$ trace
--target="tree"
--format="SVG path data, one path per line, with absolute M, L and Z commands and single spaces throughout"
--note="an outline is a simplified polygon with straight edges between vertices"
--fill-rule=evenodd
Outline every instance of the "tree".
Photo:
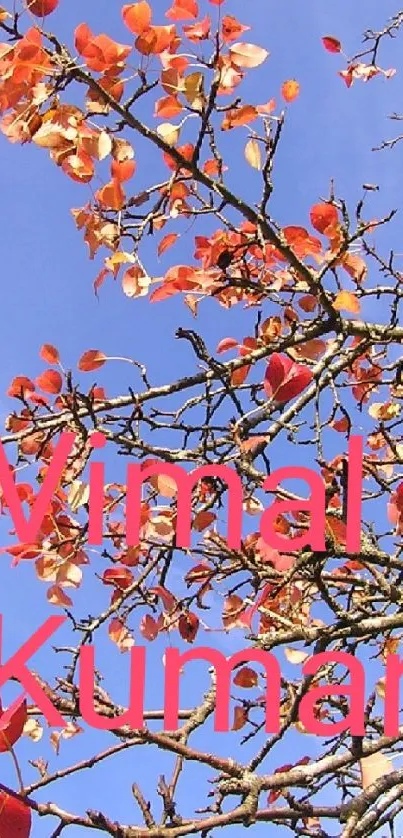
M 11 142 L 39 147 L 62 172 L 86 191 L 85 205 L 71 211 L 92 258 L 103 261 L 93 285 L 97 297 L 114 278 L 134 304 L 168 306 L 195 322 L 176 330 L 191 370 L 179 378 L 168 357 L 162 363 L 163 383 L 154 381 L 147 372 L 147 345 L 142 359 L 109 357 L 100 346 L 80 353 L 77 372 L 66 369 L 56 345 L 42 343 L 36 378 L 17 374 L 7 391 L 12 402 L 3 439 L 2 512 L 15 528 L 5 549 L 16 565 L 26 559 L 46 586 L 47 613 L 64 617 L 62 644 L 48 632 L 51 675 L 36 682 L 64 723 L 47 725 L 45 707 L 28 695 L 2 718 L 0 752 L 12 758 L 18 781 L 15 788 L 0 784 L 0 833 L 13 838 L 45 834 L 102 833 L 120 838 L 210 836 L 221 828 L 287 828 L 294 835 L 368 836 L 400 822 L 403 772 L 395 758 L 401 751 L 402 731 L 384 728 L 385 702 L 398 703 L 399 647 L 403 627 L 401 534 L 403 530 L 401 304 L 400 245 L 384 247 L 383 230 L 395 231 L 393 206 L 381 214 L 377 184 L 356 184 L 358 199 L 352 210 L 331 182 L 325 197 L 312 194 L 310 219 L 275 220 L 276 167 L 285 134 L 292 131 L 292 108 L 301 91 L 298 80 L 286 77 L 276 98 L 265 101 L 251 77 L 270 90 L 266 66 L 268 52 L 247 24 L 232 13 L 230 0 L 174 0 L 171 6 L 143 0 L 116 8 L 116 28 L 121 22 L 123 43 L 108 35 L 79 22 L 67 46 L 58 31 L 57 19 L 66 0 L 29 0 L 1 11 L 0 82 L 1 131 Z M 188 651 L 224 643 L 227 656 L 245 650 L 233 660 L 231 734 L 224 739 L 211 727 L 226 696 L 221 664 L 207 677 L 208 664 L 186 664 L 186 709 L 181 703 L 179 728 L 165 729 L 163 709 L 144 710 L 145 725 L 133 726 L 120 703 L 127 702 L 130 655 L 141 671 L 143 649 L 160 661 L 161 645 Z M 151 752 L 156 789 L 150 802 L 137 764 L 125 763 L 121 789 L 132 788 L 137 813 L 123 822 L 102 807 L 80 811 L 60 805 L 58 793 L 70 776 L 90 786 L 102 765 L 112 773 L 122 754 Z M 320 48 L 339 64 L 340 85 L 391 79 L 396 71 L 379 67 L 380 55 L 403 25 L 402 11 L 377 31 L 366 30 L 363 47 L 348 59 L 337 36 L 324 34 Z M 297 462 L 322 478 L 324 509 L 304 507 L 308 493 L 295 483 L 285 485 L 280 467 Z M 72 754 L 95 716 L 97 749 L 61 768 L 38 757 L 39 741 Z M 27 539 L 18 506 L 32 513 L 63 443 L 66 453 L 37 531 Z M 242 484 L 243 528 L 241 544 L 231 543 L 224 528 L 232 501 L 229 472 Z M 106 393 L 101 378 L 110 364 L 128 364 L 139 382 L 116 395 Z M 102 670 L 102 654 L 91 655 L 108 634 L 107 660 L 120 649 L 123 695 Z M 275 707 L 276 660 L 281 663 L 279 726 L 266 729 L 265 700 Z M 204 306 L 221 329 L 218 347 L 197 327 Z M 80 655 L 96 685 L 85 706 L 79 688 Z M 106 483 L 102 452 L 119 460 L 119 477 Z M 189 545 L 179 532 L 179 518 L 185 520 L 187 490 L 192 533 Z M 126 502 L 138 517 L 139 539 L 127 535 Z M 360 455 L 353 438 L 363 437 L 362 511 L 358 499 Z M 366 699 L 360 713 L 360 661 L 367 669 Z M 184 802 L 195 778 L 199 790 L 197 811 Z M 29 737 L 29 766 L 18 757 L 22 734 Z M 167 648 L 164 667 L 175 676 L 175 652 Z M 249 187 L 239 191 L 234 173 L 241 165 Z M 228 327 L 234 309 L 240 312 L 234 338 Z M 186 483 L 186 473 L 201 468 L 201 479 Z M 309 717 L 320 731 L 307 738 Z M 17 487 L 15 498 L 6 452 Z M 381 145 L 398 146 L 399 135 Z M 16 666 L 11 674 L 27 686 Z M 258 516 L 269 521 L 261 534 Z M 121 478 L 121 462 L 130 467 Z

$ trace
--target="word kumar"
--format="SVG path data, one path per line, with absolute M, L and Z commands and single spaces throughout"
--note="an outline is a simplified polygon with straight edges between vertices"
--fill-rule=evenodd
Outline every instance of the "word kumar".
M 189 548 L 191 544 L 192 510 L 192 492 L 198 481 L 208 478 L 222 480 L 228 487 L 228 521 L 227 542 L 230 549 L 240 549 L 242 539 L 243 492 L 241 479 L 235 471 L 227 465 L 215 464 L 198 467 L 189 473 L 181 466 L 160 461 L 149 464 L 134 463 L 127 465 L 126 523 L 126 541 L 128 546 L 137 546 L 140 541 L 142 500 L 142 490 L 144 482 L 155 476 L 166 476 L 173 480 L 177 488 L 176 543 L 179 548 Z M 308 546 L 319 552 L 325 549 L 326 489 L 324 481 L 318 473 L 306 467 L 289 466 L 277 469 L 266 478 L 262 487 L 265 492 L 275 492 L 283 480 L 304 480 L 310 488 L 310 499 L 280 500 L 276 498 L 271 506 L 264 511 L 260 520 L 260 532 L 263 539 L 271 548 L 282 551 L 300 550 Z M 23 543 L 35 542 L 53 495 L 59 484 L 65 467 L 74 447 L 76 435 L 65 431 L 60 437 L 49 466 L 26 519 L 15 481 L 3 448 L 0 442 L 0 483 L 3 507 L 7 508 L 12 519 L 17 537 Z M 351 436 L 349 442 L 347 469 L 346 550 L 352 554 L 360 551 L 363 464 L 363 437 Z M 103 526 L 105 467 L 103 463 L 93 461 L 89 466 L 88 532 L 87 539 L 89 545 L 98 546 L 103 543 Z M 279 514 L 310 512 L 310 526 L 301 534 L 289 539 L 276 531 L 275 523 Z M 92 448 L 103 448 L 106 442 L 105 436 L 97 431 L 91 438 Z
M 177 648 L 172 647 L 165 650 L 164 698 L 164 730 L 178 730 L 180 679 L 185 665 L 192 661 L 204 661 L 214 668 L 216 690 L 214 730 L 227 733 L 230 729 L 229 715 L 232 674 L 235 667 L 247 662 L 253 662 L 263 666 L 266 675 L 265 732 L 276 734 L 281 730 L 281 699 L 282 677 L 279 663 L 273 654 L 260 649 L 244 649 L 227 658 L 221 651 L 207 647 L 201 647 L 181 653 Z M 320 736 L 333 736 L 349 730 L 353 736 L 364 736 L 366 723 L 365 678 L 364 667 L 354 655 L 344 652 L 330 651 L 312 655 L 304 664 L 302 671 L 304 677 L 318 680 L 321 676 L 320 671 L 323 666 L 339 666 L 347 668 L 351 677 L 350 683 L 333 683 L 308 687 L 299 704 L 298 716 L 308 733 Z M 146 679 L 146 647 L 133 647 L 130 653 L 129 708 L 111 719 L 96 712 L 94 694 L 95 670 L 95 651 L 93 645 L 81 646 L 79 657 L 79 679 L 78 696 L 79 712 L 84 722 L 95 729 L 112 730 L 127 726 L 132 730 L 144 729 L 144 695 Z M 29 695 L 50 726 L 65 727 L 65 721 L 52 701 L 26 663 L 66 620 L 62 615 L 49 618 L 8 661 L 0 666 L 0 689 L 8 679 L 16 679 L 25 690 L 0 717 L 3 728 Z M 386 736 L 397 736 L 399 732 L 400 679 L 403 674 L 403 660 L 396 654 L 389 654 L 386 659 L 384 732 Z M 338 722 L 323 722 L 318 711 L 318 703 L 331 700 L 332 696 L 343 696 L 349 701 L 349 712 Z M 0 615 L 0 632 L 3 620 Z

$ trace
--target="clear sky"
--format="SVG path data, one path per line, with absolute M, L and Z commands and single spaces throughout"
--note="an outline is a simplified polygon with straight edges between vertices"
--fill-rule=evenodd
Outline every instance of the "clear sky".
M 0 393 L 4 393 L 15 374 L 37 375 L 41 368 L 37 351 L 45 341 L 59 347 L 65 367 L 73 367 L 84 350 L 96 347 L 107 354 L 129 356 L 147 363 L 152 380 L 158 384 L 194 367 L 190 352 L 173 337 L 178 325 L 192 328 L 195 323 L 180 297 L 152 306 L 145 300 L 127 300 L 118 284 L 108 279 L 96 300 L 91 286 L 101 263 L 88 261 L 86 249 L 70 215 L 70 208 L 84 205 L 89 198 L 89 188 L 72 182 L 51 164 L 45 152 L 32 146 L 21 149 L 0 137 L 1 168 L 0 232 L 2 247 L 2 275 L 0 349 Z M 366 85 L 357 82 L 349 91 L 336 73 L 344 66 L 342 58 L 326 53 L 321 44 L 322 35 L 333 35 L 341 39 L 347 53 L 356 51 L 363 29 L 380 27 L 399 8 L 396 0 L 304 0 L 227 0 L 228 11 L 253 28 L 247 38 L 271 51 L 265 69 L 250 74 L 244 88 L 244 100 L 264 102 L 276 95 L 283 80 L 295 77 L 301 84 L 301 94 L 290 110 L 277 162 L 272 211 L 279 223 L 307 225 L 310 205 L 328 195 L 330 178 L 334 176 L 337 193 L 354 206 L 362 194 L 362 183 L 380 183 L 382 188 L 373 213 L 378 216 L 400 205 L 403 182 L 403 145 L 393 153 L 370 151 L 397 128 L 386 117 L 402 104 L 401 74 L 388 81 L 379 78 Z M 60 805 L 77 812 L 100 806 L 113 818 L 139 823 L 139 814 L 130 795 L 130 784 L 140 778 L 148 795 L 153 796 L 155 774 L 168 770 L 170 760 L 147 747 L 117 759 L 112 772 L 109 762 L 84 784 L 76 778 L 44 792 L 41 799 L 56 797 Z M 11 572 L 7 554 L 0 559 L 1 609 L 5 620 L 4 657 L 20 644 L 45 616 L 45 587 L 36 581 L 33 566 L 26 562 Z M 119 40 L 129 42 L 120 18 L 120 3 L 115 0 L 60 0 L 60 7 L 49 21 L 65 41 L 71 44 L 74 26 L 85 20 L 97 32 L 105 31 Z M 228 313 L 213 303 L 202 306 L 198 326 L 213 351 L 220 337 L 247 335 L 254 316 L 237 308 Z M 257 197 L 258 175 L 237 163 L 238 145 L 232 135 L 225 138 L 230 182 L 251 202 Z M 89 733 L 72 743 L 64 743 L 58 762 L 45 742 L 38 744 L 36 754 L 50 759 L 52 767 L 67 765 L 79 756 L 96 752 L 97 734 Z M 110 395 L 138 386 L 137 372 L 117 363 L 108 365 L 102 373 L 102 382 Z M 173 261 L 180 263 L 188 254 L 186 241 L 158 262 L 151 239 L 146 249 L 148 271 L 160 276 Z M 195 781 L 179 787 L 179 805 L 185 802 L 188 815 L 205 778 L 205 772 L 193 767 L 185 775 Z M 237 753 L 236 734 L 216 734 L 210 746 L 225 754 Z M 104 647 L 110 674 L 127 673 L 128 661 L 109 647 Z M 104 594 L 87 588 L 79 600 L 83 614 L 95 610 L 98 601 L 106 602 Z M 149 696 L 151 704 L 160 679 L 162 643 L 154 651 Z M 398 39 L 381 52 L 383 67 L 397 66 L 402 43 Z M 31 838 L 47 838 L 51 831 L 48 819 L 41 823 L 36 819 Z M 15 783 L 7 756 L 2 756 L 1 777 L 6 782 Z M 399 215 L 389 231 L 376 234 L 386 244 L 402 223 Z M 0 402 L 0 413 L 4 419 L 10 408 L 5 395 Z M 266 826 L 256 826 L 251 830 L 256 837 L 270 834 Z M 32 756 L 33 747 L 18 743 L 19 754 Z M 292 756 L 304 754 L 304 736 L 300 739 Z M 3 544 L 7 542 L 7 524 L 3 521 L 0 531 Z M 232 642 L 221 636 L 216 644 L 229 649 Z M 154 0 L 156 12 L 166 10 L 165 2 Z M 79 838 L 79 829 L 72 828 L 68 836 Z M 148 177 L 139 170 L 139 184 Z M 36 775 L 29 769 L 27 779 Z M 41 671 L 41 655 L 36 666 Z

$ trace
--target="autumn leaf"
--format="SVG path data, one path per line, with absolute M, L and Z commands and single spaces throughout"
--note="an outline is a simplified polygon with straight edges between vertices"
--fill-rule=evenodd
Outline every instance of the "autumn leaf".
M 267 50 L 252 44 L 248 43 L 237 42 L 230 47 L 230 54 L 231 60 L 237 67 L 250 69 L 258 67 L 265 61 L 269 54 Z
M 36 386 L 44 392 L 51 394 L 56 394 L 60 393 L 62 388 L 63 382 L 61 374 L 56 370 L 48 369 L 36 378 Z
M 194 613 L 188 612 L 185 614 L 181 614 L 179 618 L 178 626 L 180 635 L 186 642 L 191 643 L 195 640 L 198 631 L 199 625 L 199 617 Z
M 121 183 L 130 180 L 134 174 L 136 170 L 136 161 L 127 159 L 129 160 L 112 160 L 111 165 L 111 178 Z
M 239 670 L 234 679 L 234 685 L 238 686 L 242 688 L 251 688 L 257 686 L 258 682 L 258 675 L 252 668 L 245 666 Z
M 162 239 L 158 246 L 157 252 L 159 257 L 174 244 L 179 238 L 179 234 L 175 233 L 169 233 Z
M 118 618 L 114 618 L 110 623 L 108 629 L 108 634 L 110 638 L 118 647 L 120 652 L 124 653 L 130 650 L 133 646 L 135 642 L 130 632 L 123 622 Z
M 169 145 L 174 146 L 179 141 L 180 133 L 181 128 L 171 123 L 161 123 L 157 128 L 157 132 L 162 139 Z
M 143 270 L 138 266 L 133 266 L 126 271 L 122 280 L 122 288 L 125 295 L 130 298 L 146 296 L 148 293 L 151 280 L 149 277 L 145 276 Z
M 221 125 L 221 129 L 224 131 L 249 124 L 257 118 L 258 114 L 257 109 L 251 105 L 245 105 L 238 108 L 231 109 L 227 112 Z
M 160 627 L 157 621 L 150 615 L 144 615 L 140 623 L 140 631 L 143 637 L 149 641 L 153 641 L 157 637 L 159 633 Z
M 141 0 L 143 1 L 123 6 L 122 11 L 123 20 L 125 24 L 131 32 L 137 35 L 141 35 L 144 31 L 148 29 L 151 23 L 152 17 L 152 10 L 150 4 L 145 0 Z
M 2 711 L 0 705 L 0 754 L 9 751 L 22 735 L 27 718 L 27 702 L 25 700 L 17 705 L 16 709 L 11 708 L 7 711 Z
M 132 572 L 126 567 L 118 567 L 116 568 L 109 568 L 105 570 L 102 576 L 102 580 L 105 585 L 112 585 L 120 590 L 125 590 L 133 584 L 134 578 Z
M 357 298 L 354 293 L 344 290 L 337 294 L 333 302 L 333 307 L 338 311 L 345 311 L 356 314 L 360 312 L 360 304 Z
M 198 3 L 194 0 L 173 0 L 173 5 L 166 13 L 166 17 L 167 17 L 173 20 L 188 20 L 197 18 L 199 13 Z
M 261 170 L 262 166 L 260 147 L 258 141 L 252 137 L 247 143 L 245 147 L 245 157 L 250 166 L 258 170 Z
M 248 712 L 245 707 L 239 706 L 234 707 L 234 716 L 233 723 L 231 729 L 233 732 L 240 730 L 244 727 L 248 720 Z
M 29 838 L 31 830 L 31 810 L 21 797 L 9 794 L 0 789 L 0 835 L 9 838 Z
M 393 771 L 393 766 L 391 761 L 384 754 L 377 752 L 360 760 L 361 778 L 361 783 L 364 790 L 380 779 Z
M 286 659 L 290 663 L 294 665 L 298 665 L 304 663 L 308 659 L 309 655 L 308 653 L 301 650 L 299 650 L 289 647 L 285 647 L 284 651 Z
M 31 13 L 40 18 L 46 17 L 55 11 L 59 4 L 59 0 L 25 0 L 25 4 L 27 8 Z
M 296 363 L 286 356 L 273 353 L 270 357 L 269 363 L 265 375 L 264 386 L 267 397 L 272 398 L 279 403 L 284 403 L 303 392 L 312 380 L 313 376 L 311 370 L 307 367 Z
M 340 53 L 342 49 L 341 42 L 337 38 L 330 36 L 326 36 L 322 38 L 322 42 L 324 47 L 328 52 L 335 53 Z
M 300 90 L 300 83 L 295 80 L 288 80 L 283 83 L 281 90 L 282 95 L 284 99 L 287 103 L 291 103 L 293 101 L 299 96 Z
M 78 363 L 78 367 L 81 371 L 85 372 L 89 372 L 97 369 L 103 366 L 107 359 L 105 355 L 98 350 L 87 350 L 81 357 Z
M 311 222 L 314 229 L 321 233 L 325 233 L 330 228 L 334 227 L 338 222 L 338 213 L 336 208 L 331 204 L 325 203 L 321 203 L 313 206 L 310 213 Z
M 60 359 L 59 352 L 53 345 L 49 344 L 44 344 L 40 350 L 40 357 L 46 362 L 52 364 L 60 364 Z

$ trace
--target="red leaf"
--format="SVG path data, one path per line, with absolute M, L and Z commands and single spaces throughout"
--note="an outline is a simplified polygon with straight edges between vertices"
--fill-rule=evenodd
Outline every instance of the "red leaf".
M 340 53 L 342 49 L 341 42 L 337 38 L 330 36 L 326 36 L 322 38 L 322 42 L 324 47 L 328 52 L 335 53 Z
M 183 639 L 187 642 L 192 643 L 196 637 L 198 631 L 199 625 L 199 619 L 196 614 L 189 612 L 186 614 L 181 614 L 178 625 L 180 634 Z
M 109 568 L 103 572 L 102 580 L 104 584 L 116 586 L 118 589 L 125 590 L 132 585 L 134 577 L 130 570 L 126 567 L 118 567 L 114 568 Z
M 34 15 L 40 18 L 46 17 L 54 11 L 57 7 L 59 3 L 59 0 L 26 0 L 26 5 L 30 12 Z
M 197 532 L 201 532 L 212 524 L 216 520 L 216 516 L 213 512 L 205 510 L 206 511 L 201 511 L 196 514 L 193 523 L 193 527 Z
M 216 349 L 217 354 L 220 354 L 234 348 L 237 348 L 239 344 L 237 340 L 233 338 L 228 337 L 221 340 Z
M 28 397 L 35 391 L 35 385 L 30 379 L 25 376 L 18 376 L 13 379 L 10 386 L 7 391 L 7 396 L 21 398 L 21 396 Z
M 98 350 L 89 350 L 83 354 L 80 359 L 78 365 L 79 370 L 86 372 L 92 371 L 97 369 L 103 366 L 107 359 L 105 355 Z
M 8 752 L 21 736 L 27 718 L 27 704 L 25 699 L 11 714 L 9 720 L 4 722 L 5 712 L 0 717 L 0 753 Z
M 38 388 L 47 393 L 54 394 L 59 394 L 61 391 L 63 382 L 61 374 L 57 370 L 53 370 L 49 369 L 42 373 L 36 380 L 36 384 Z
M 249 667 L 245 666 L 238 672 L 234 679 L 234 685 L 244 688 L 251 688 L 257 685 L 258 681 L 258 675 L 254 670 Z
M 6 838 L 29 838 L 31 827 L 31 810 L 23 800 L 17 796 L 12 795 L 0 790 L 0 835 Z
M 151 615 L 144 615 L 141 621 L 140 626 L 140 631 L 143 637 L 149 641 L 153 641 L 158 636 L 159 630 L 159 626 L 158 624 Z
M 58 350 L 53 345 L 49 344 L 44 344 L 40 350 L 40 357 L 46 362 L 52 364 L 57 364 L 60 362 L 60 358 Z
M 232 731 L 237 731 L 243 728 L 248 720 L 248 712 L 245 707 L 239 706 L 234 707 L 234 718 L 232 727 Z
M 321 203 L 313 206 L 310 213 L 311 222 L 314 229 L 321 233 L 325 233 L 328 228 L 333 227 L 338 224 L 338 213 L 336 207 L 327 203 Z
M 270 359 L 266 372 L 264 384 L 265 391 L 269 399 L 272 397 L 278 402 L 283 403 L 288 401 L 301 393 L 309 384 L 312 380 L 313 376 L 312 372 L 308 367 L 296 363 L 286 356 L 273 353 Z

